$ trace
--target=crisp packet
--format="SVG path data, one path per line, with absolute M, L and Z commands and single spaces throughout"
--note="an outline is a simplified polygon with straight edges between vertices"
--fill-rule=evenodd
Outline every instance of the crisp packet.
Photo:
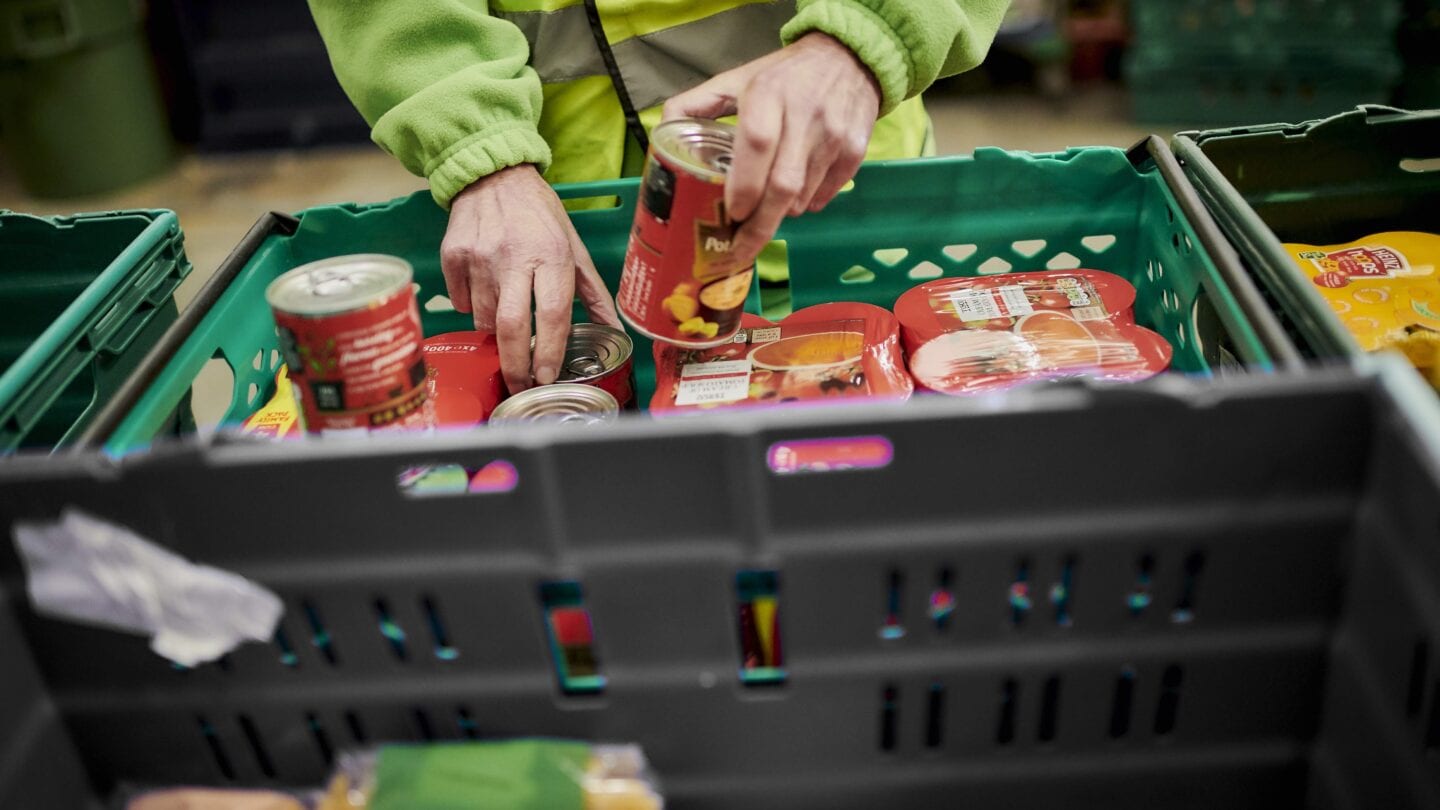
M 641 748 L 631 745 L 598 745 L 562 740 L 515 740 L 509 741 L 393 745 L 365 751 L 340 754 L 330 785 L 315 810 L 447 810 L 460 807 L 503 807 L 512 810 L 662 810 L 664 803 L 656 788 Z
M 1440 387 L 1440 273 L 1440 235 L 1420 232 L 1389 232 L 1368 236 L 1348 244 L 1328 246 L 1289 244 L 1285 246 L 1303 272 L 1309 277 L 1341 322 L 1364 350 L 1399 349 L 1411 362 L 1426 375 L 1433 386 Z
M 650 403 L 651 414 L 700 411 L 718 408 L 767 406 L 793 403 L 871 398 L 902 400 L 910 396 L 914 388 L 904 366 L 894 315 L 879 307 L 856 303 L 829 303 L 805 308 L 775 323 L 747 313 L 741 319 L 741 330 L 730 343 L 705 349 L 687 349 L 656 342 L 656 392 Z

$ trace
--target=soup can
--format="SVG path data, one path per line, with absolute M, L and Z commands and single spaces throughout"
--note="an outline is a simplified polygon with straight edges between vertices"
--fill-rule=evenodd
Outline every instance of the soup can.
M 582 323 L 572 325 L 565 349 L 564 359 L 556 382 L 585 384 L 600 388 L 613 396 L 621 409 L 633 410 L 639 407 L 634 393 L 636 388 L 633 366 L 633 342 L 623 330 L 599 324 Z M 535 343 L 532 337 L 532 352 Z
M 525 422 L 546 422 L 583 425 L 613 422 L 618 418 L 619 406 L 614 397 L 601 388 L 577 383 L 557 383 L 528 389 L 506 399 L 491 414 L 491 424 Z
M 396 257 L 369 254 L 330 258 L 300 266 L 272 281 L 265 291 L 277 325 L 281 350 L 290 373 L 307 432 L 320 434 L 358 433 L 426 427 L 426 368 L 421 347 L 422 331 L 410 264 Z
M 656 341 L 689 348 L 707 348 L 728 342 L 740 328 L 740 317 L 754 278 L 754 264 L 738 265 L 731 254 L 736 228 L 724 208 L 724 187 L 734 149 L 735 128 L 719 122 L 683 119 L 663 123 L 654 129 L 617 298 L 618 311 L 634 330 Z

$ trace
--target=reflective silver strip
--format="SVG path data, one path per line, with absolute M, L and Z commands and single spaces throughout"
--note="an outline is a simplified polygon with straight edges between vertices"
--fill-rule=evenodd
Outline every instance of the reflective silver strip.
M 736 7 L 695 21 L 632 38 L 611 46 L 636 110 L 649 108 L 718 74 L 765 55 L 780 47 L 779 31 L 796 13 L 795 0 L 775 0 Z M 583 4 L 546 12 L 492 12 L 495 16 L 514 23 L 524 33 L 531 46 L 531 63 L 544 83 L 554 83 L 607 73 L 588 23 Z

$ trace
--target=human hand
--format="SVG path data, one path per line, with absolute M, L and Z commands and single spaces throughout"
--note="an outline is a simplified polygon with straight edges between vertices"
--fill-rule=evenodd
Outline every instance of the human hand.
M 478 180 L 453 198 L 447 230 L 441 246 L 442 269 L 450 298 L 457 311 L 473 314 L 475 328 L 497 334 L 503 376 L 511 393 L 556 381 L 569 331 L 573 301 L 577 293 L 594 322 L 620 327 L 613 300 L 557 196 L 533 165 L 525 164 L 501 170 Z M 531 356 L 532 302 L 534 307 L 535 347 Z
M 732 256 L 741 267 L 752 263 L 777 230 L 784 217 L 822 209 L 855 174 L 862 162 L 880 109 L 881 91 L 872 73 L 844 44 L 824 33 L 812 32 L 782 49 L 717 76 L 665 103 L 663 120 L 688 117 L 716 118 L 739 113 L 739 127 L 725 194 L 726 210 L 733 221 L 740 222 L 732 248 Z

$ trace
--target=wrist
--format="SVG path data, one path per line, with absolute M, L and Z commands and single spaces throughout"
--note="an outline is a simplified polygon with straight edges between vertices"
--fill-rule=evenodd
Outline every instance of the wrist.
M 839 65 L 843 65 L 844 69 L 863 79 L 874 93 L 877 101 L 883 97 L 882 88 L 874 72 L 852 49 L 839 39 L 822 31 L 816 30 L 805 34 L 793 42 L 792 47 L 797 46 L 827 54 Z
M 530 163 L 523 163 L 503 168 L 478 178 L 456 194 L 456 199 L 474 194 L 489 189 L 507 186 L 516 183 L 530 183 L 537 180 L 544 182 L 537 165 Z

